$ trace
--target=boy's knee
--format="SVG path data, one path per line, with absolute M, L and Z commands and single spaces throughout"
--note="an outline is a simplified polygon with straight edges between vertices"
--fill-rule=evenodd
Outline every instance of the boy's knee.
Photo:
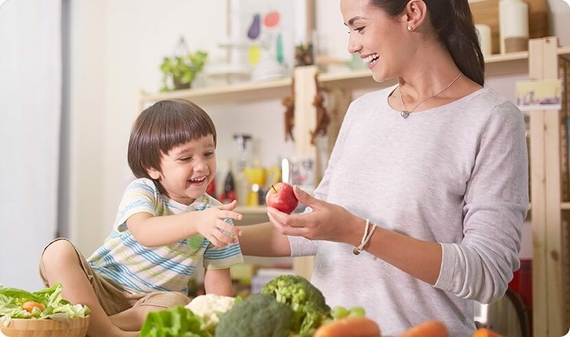
M 55 261 L 60 262 L 77 260 L 77 254 L 75 249 L 73 245 L 68 241 L 63 239 L 59 239 L 50 243 L 44 250 L 41 259 L 43 263 L 51 261 Z

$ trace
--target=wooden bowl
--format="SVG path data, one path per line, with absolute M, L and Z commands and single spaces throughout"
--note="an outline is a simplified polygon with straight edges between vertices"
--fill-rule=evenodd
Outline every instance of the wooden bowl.
M 85 337 L 89 323 L 89 316 L 82 318 L 74 318 L 69 321 L 69 323 L 57 321 L 49 319 L 12 319 L 6 327 L 0 320 L 0 330 L 5 336 L 12 337 Z

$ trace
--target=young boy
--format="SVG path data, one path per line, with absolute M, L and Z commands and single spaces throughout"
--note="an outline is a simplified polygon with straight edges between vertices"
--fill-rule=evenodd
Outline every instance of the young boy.
M 237 238 L 241 231 L 233 225 L 232 220 L 240 220 L 242 215 L 233 211 L 237 205 L 236 200 L 225 206 L 204 192 L 216 173 L 216 130 L 210 117 L 198 106 L 186 100 L 163 100 L 143 111 L 133 126 L 128 147 L 128 163 L 137 179 L 126 188 L 110 235 L 103 244 L 89 259 L 85 259 L 78 249 L 65 239 L 56 239 L 45 248 L 40 265 L 40 273 L 46 286 L 63 283 L 63 296 L 72 302 L 87 305 L 92 311 L 87 335 L 93 337 L 106 336 L 136 336 L 149 312 L 177 305 L 186 305 L 190 300 L 187 296 L 187 287 L 191 276 L 201 261 L 205 269 L 204 284 L 206 293 L 233 296 L 229 267 L 243 261 Z

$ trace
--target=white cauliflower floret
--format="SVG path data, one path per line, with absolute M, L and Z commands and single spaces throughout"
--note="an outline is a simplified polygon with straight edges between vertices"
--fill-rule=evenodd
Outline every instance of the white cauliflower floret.
M 184 307 L 190 310 L 195 314 L 202 317 L 204 324 L 201 328 L 204 330 L 213 331 L 219 322 L 219 316 L 232 308 L 236 300 L 235 297 L 224 296 L 211 294 L 207 294 L 205 295 L 200 295 L 196 297 L 188 304 Z

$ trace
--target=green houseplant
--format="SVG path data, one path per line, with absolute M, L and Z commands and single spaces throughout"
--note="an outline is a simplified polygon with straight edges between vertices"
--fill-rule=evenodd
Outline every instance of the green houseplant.
M 161 89 L 161 92 L 190 88 L 198 73 L 203 70 L 203 68 L 207 60 L 208 54 L 206 51 L 198 50 L 193 53 L 189 52 L 185 42 L 184 38 L 181 38 L 178 47 L 184 51 L 169 57 L 164 57 L 160 68 L 163 74 L 163 85 Z

